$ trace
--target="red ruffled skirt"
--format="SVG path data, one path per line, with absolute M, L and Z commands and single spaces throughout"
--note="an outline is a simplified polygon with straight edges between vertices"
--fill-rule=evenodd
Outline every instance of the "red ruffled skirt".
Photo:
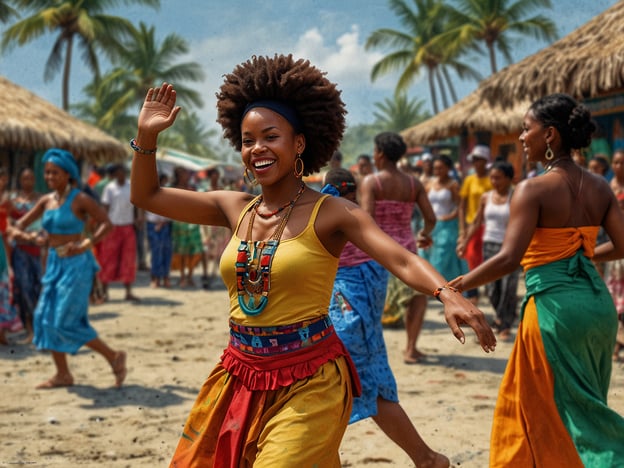
M 297 349 L 273 354 L 255 354 L 250 346 L 240 346 L 239 334 L 233 333 L 230 345 L 224 352 L 219 363 L 205 382 L 188 419 L 170 466 L 178 468 L 185 467 L 272 467 L 313 466 L 340 467 L 338 450 L 350 417 L 353 396 L 360 395 L 360 386 L 355 368 L 348 353 L 327 318 L 322 317 L 330 324 L 320 332 L 304 337 L 299 346 L 291 343 L 289 347 Z M 275 343 L 265 331 L 279 334 L 279 329 L 273 327 L 269 329 L 245 329 L 257 333 L 258 341 Z M 287 327 L 289 332 L 298 330 L 296 325 Z M 257 347 L 256 352 L 266 351 L 266 347 Z M 233 324 L 232 330 L 241 328 Z

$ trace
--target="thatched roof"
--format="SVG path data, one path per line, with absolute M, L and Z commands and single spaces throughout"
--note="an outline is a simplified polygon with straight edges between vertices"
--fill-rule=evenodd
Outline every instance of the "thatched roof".
M 530 105 L 530 101 L 522 100 L 516 102 L 512 108 L 503 108 L 497 103 L 491 104 L 483 98 L 480 90 L 476 90 L 453 106 L 444 110 L 426 121 L 413 127 L 408 128 L 401 133 L 408 146 L 424 145 L 439 140 L 458 135 L 464 129 L 474 132 L 479 131 L 488 131 L 500 134 L 506 134 L 520 132 L 524 114 Z
M 556 92 L 564 92 L 579 98 L 594 97 L 608 91 L 624 88 L 624 1 L 621 1 L 554 44 L 519 62 L 509 66 L 481 82 L 477 90 L 451 107 L 437 114 L 433 118 L 401 132 L 409 146 L 425 144 L 456 135 L 464 129 L 471 131 L 488 131 L 500 134 L 520 132 L 522 119 L 531 102 L 542 96 Z
M 51 147 L 58 147 L 70 151 L 79 159 L 84 159 L 94 163 L 126 160 L 130 152 L 124 144 L 95 127 L 78 119 L 29 91 L 0 76 L 0 91 L 3 107 L 0 117 L 0 147 L 10 150 L 31 151 L 45 150 Z
M 511 65 L 483 81 L 480 86 L 485 98 L 498 102 L 504 106 L 513 105 L 519 96 L 532 101 L 545 95 L 557 92 L 567 93 L 578 99 L 593 97 L 612 90 L 624 88 L 624 1 L 620 1 L 616 4 L 552 45 L 521 61 Z

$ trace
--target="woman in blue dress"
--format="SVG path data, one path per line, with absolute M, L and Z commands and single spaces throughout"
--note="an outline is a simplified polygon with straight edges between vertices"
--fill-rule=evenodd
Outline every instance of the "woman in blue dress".
M 42 218 L 42 225 L 47 235 L 48 253 L 45 273 L 42 279 L 42 289 L 34 315 L 34 342 L 38 349 L 51 351 L 56 368 L 56 375 L 38 385 L 39 390 L 73 385 L 74 380 L 68 366 L 66 353 L 74 354 L 84 345 L 103 355 L 112 367 L 117 388 L 122 385 L 126 375 L 126 352 L 114 350 L 98 337 L 96 331 L 89 323 L 87 315 L 89 300 L 89 295 L 95 274 L 99 267 L 91 251 L 92 244 L 101 240 L 112 227 L 106 213 L 95 200 L 73 186 L 80 182 L 80 173 L 72 153 L 59 149 L 49 149 L 43 157 L 46 184 L 52 191 L 41 198 L 31 210 L 16 222 L 15 227 L 22 232 L 37 219 Z M 83 236 L 86 218 L 91 218 L 96 226 L 90 239 Z
M 399 403 L 396 382 L 388 361 L 381 319 L 384 308 L 388 278 L 387 270 L 349 241 L 342 251 L 332 293 L 329 314 L 338 335 L 347 348 L 355 365 L 361 384 L 362 394 L 354 398 L 349 424 L 371 417 L 387 436 L 403 449 L 416 466 L 450 466 L 446 456 L 431 449 L 423 440 Z M 356 180 L 347 169 L 336 168 L 329 171 L 325 177 L 326 186 L 320 192 L 345 198 L 356 203 Z

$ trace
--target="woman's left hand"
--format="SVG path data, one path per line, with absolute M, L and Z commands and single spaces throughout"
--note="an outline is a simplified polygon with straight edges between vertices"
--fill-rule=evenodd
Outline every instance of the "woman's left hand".
M 149 88 L 138 119 L 138 125 L 139 135 L 143 132 L 151 134 L 157 134 L 171 126 L 181 108 L 175 105 L 176 101 L 176 92 L 171 84 L 163 83 L 161 87 L 157 88 Z
M 432 246 L 433 245 L 433 241 L 430 235 L 431 234 L 426 233 L 422 230 L 418 232 L 416 240 L 417 244 L 417 247 L 422 249 L 426 249 Z
M 496 344 L 496 338 L 482 311 L 480 310 L 468 300 L 462 296 L 460 292 L 449 289 L 445 289 L 439 296 L 442 300 L 444 305 L 445 319 L 455 337 L 463 344 L 465 341 L 465 335 L 461 327 L 463 325 L 468 325 L 474 330 L 481 346 L 483 350 L 487 353 L 495 350 Z

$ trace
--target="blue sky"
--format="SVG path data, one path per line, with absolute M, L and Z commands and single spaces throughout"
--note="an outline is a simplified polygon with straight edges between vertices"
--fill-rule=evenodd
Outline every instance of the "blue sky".
M 374 104 L 392 96 L 396 77 L 385 77 L 371 83 L 370 70 L 383 54 L 380 50 L 366 51 L 363 45 L 371 32 L 380 28 L 403 29 L 385 0 L 265 0 L 261 2 L 237 0 L 162 0 L 158 11 L 143 7 L 125 7 L 110 12 L 128 18 L 137 23 L 141 21 L 155 26 L 159 39 L 174 32 L 188 40 L 191 50 L 189 56 L 181 57 L 180 61 L 192 60 L 201 64 L 206 74 L 206 81 L 193 85 L 204 95 L 205 107 L 199 113 L 207 126 L 215 128 L 214 95 L 222 81 L 222 75 L 231 71 L 234 66 L 254 55 L 272 55 L 276 53 L 289 53 L 308 59 L 327 74 L 328 78 L 338 84 L 348 109 L 347 123 L 351 125 L 373 122 Z M 31 44 L 14 50 L 0 58 L 0 74 L 60 107 L 61 103 L 61 74 L 47 84 L 43 82 L 44 66 L 55 36 L 50 34 Z M 542 12 L 552 17 L 558 26 L 561 38 L 616 3 L 616 0 L 553 0 L 553 9 Z M 83 99 L 81 90 L 90 77 L 78 54 L 74 55 L 69 101 L 75 103 Z M 525 38 L 517 41 L 513 55 L 516 62 L 549 45 Z M 427 108 L 431 109 L 428 87 L 423 74 L 408 91 L 408 97 L 424 99 Z M 476 82 L 456 80 L 456 86 L 460 99 L 478 87 Z M 485 77 L 489 72 L 489 63 L 486 58 L 475 57 L 471 62 L 482 69 Z M 505 64 L 498 56 L 499 68 Z

